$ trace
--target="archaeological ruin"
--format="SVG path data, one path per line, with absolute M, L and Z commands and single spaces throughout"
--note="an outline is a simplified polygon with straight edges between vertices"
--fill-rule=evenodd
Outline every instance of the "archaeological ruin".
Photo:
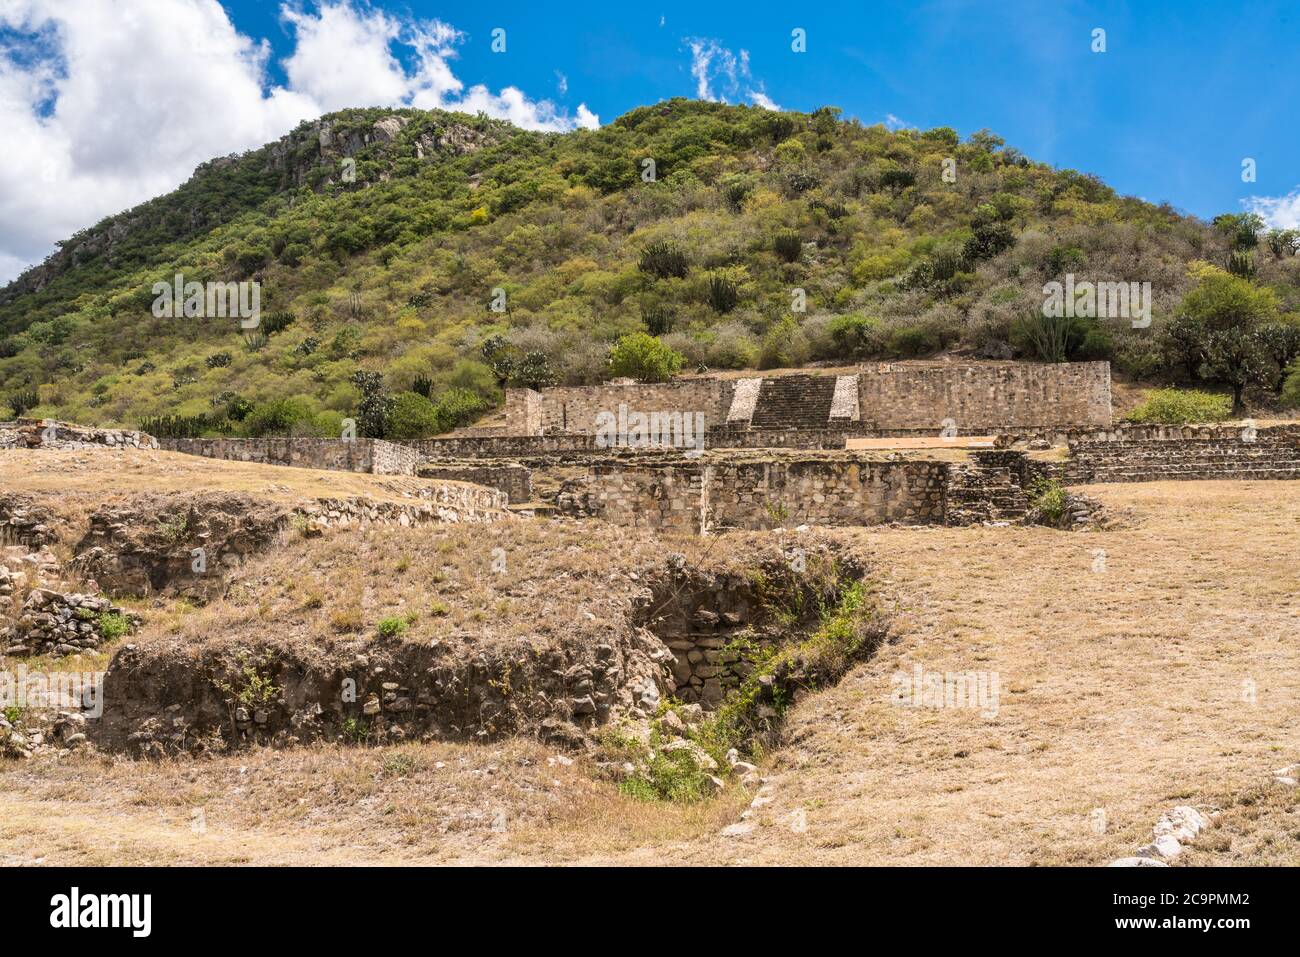
M 459 430 L 446 436 L 404 443 L 364 438 L 162 438 L 36 422 L 0 424 L 0 446 L 139 446 L 236 461 L 424 478 L 493 488 L 517 514 L 573 516 L 660 531 L 692 534 L 798 525 L 951 524 L 1022 519 L 1030 509 L 1030 488 L 1038 478 L 1074 485 L 1103 482 L 1217 478 L 1300 479 L 1300 426 L 1156 425 L 1114 424 L 1108 362 L 1065 363 L 917 361 L 866 364 L 853 371 L 684 376 L 660 384 L 617 379 L 601 385 L 507 390 L 504 409 L 495 422 Z

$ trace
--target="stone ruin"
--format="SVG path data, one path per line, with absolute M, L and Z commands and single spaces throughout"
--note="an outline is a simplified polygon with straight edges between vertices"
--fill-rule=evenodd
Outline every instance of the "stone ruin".
M 953 524 L 1020 521 L 1030 514 L 1032 485 L 1041 478 L 1072 485 L 1097 482 L 1219 478 L 1300 479 L 1300 426 L 1113 426 L 1109 363 L 927 362 L 869 363 L 848 374 L 799 373 L 761 376 L 690 375 L 662 383 L 612 382 L 597 386 L 507 390 L 503 425 L 474 427 L 446 437 L 407 443 L 300 438 L 155 440 L 146 435 L 24 420 L 16 431 L 0 426 L 0 443 L 33 445 L 52 437 L 56 444 L 153 447 L 224 459 L 464 482 L 496 490 L 517 513 L 599 518 L 619 524 L 691 534 L 792 525 Z M 858 438 L 894 439 L 901 448 L 866 451 L 850 447 Z M 921 440 L 955 455 L 903 447 Z M 995 450 L 966 440 L 980 435 L 994 437 Z M 1053 447 L 1065 451 L 1061 457 L 1035 454 Z

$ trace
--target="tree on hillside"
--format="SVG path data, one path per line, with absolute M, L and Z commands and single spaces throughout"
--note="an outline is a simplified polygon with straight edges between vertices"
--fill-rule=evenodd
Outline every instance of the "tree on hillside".
M 1254 248 L 1257 244 L 1259 235 L 1265 225 L 1264 220 L 1256 213 L 1237 213 L 1235 214 L 1222 214 L 1214 218 L 1212 223 L 1228 240 L 1234 250 L 1246 250 Z
M 1278 321 L 1266 323 L 1260 327 L 1259 332 L 1262 348 L 1277 366 L 1277 391 L 1281 391 L 1289 368 L 1300 356 L 1300 316 L 1290 315 Z
M 1202 378 L 1227 384 L 1233 389 L 1234 413 L 1242 410 L 1242 396 L 1247 385 L 1268 380 L 1268 358 L 1260 328 L 1276 318 L 1278 307 L 1277 295 L 1270 289 L 1258 287 L 1251 282 L 1212 266 L 1198 270 L 1198 283 L 1184 298 L 1171 325 L 1178 335 L 1174 355 L 1183 363 L 1198 355 L 1201 360 L 1194 373 Z
M 393 400 L 384 389 L 382 373 L 356 370 L 351 377 L 352 384 L 360 390 L 362 397 L 356 411 L 357 431 L 358 437 L 385 438 L 388 433 L 390 417 L 393 409 Z

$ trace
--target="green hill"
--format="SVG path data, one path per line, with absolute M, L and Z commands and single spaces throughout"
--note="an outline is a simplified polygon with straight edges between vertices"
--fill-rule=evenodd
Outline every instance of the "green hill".
M 610 376 L 609 349 L 623 335 L 648 331 L 681 354 L 684 369 L 769 367 L 962 352 L 981 357 L 1041 356 L 1044 348 L 1024 319 L 1041 313 L 1043 283 L 1071 272 L 1081 279 L 1151 282 L 1155 324 L 1141 331 L 1116 322 L 1077 322 L 1065 340 L 1069 358 L 1110 358 L 1119 370 L 1146 379 L 1178 374 L 1166 330 L 1195 281 L 1189 263 L 1231 264 L 1257 286 L 1270 288 L 1279 313 L 1300 303 L 1300 276 L 1292 248 L 1243 241 L 1231 231 L 1116 193 L 1094 177 L 1037 164 L 984 131 L 962 143 L 951 129 L 893 131 L 839 120 L 837 110 L 783 113 L 678 99 L 633 111 L 598 131 L 534 134 L 482 117 L 410 110 L 348 110 L 310 122 L 262 149 L 204 164 L 181 188 L 83 231 L 0 293 L 0 417 L 13 412 L 131 428 L 154 416 L 203 417 L 174 427 L 241 434 L 287 431 L 336 434 L 340 417 L 359 414 L 363 427 L 383 428 L 390 396 L 417 390 L 434 403 L 399 395 L 400 432 L 417 435 L 461 424 L 499 400 L 503 381 L 589 383 Z M 246 333 L 234 319 L 154 317 L 152 286 L 179 273 L 188 281 L 260 281 L 262 327 Z

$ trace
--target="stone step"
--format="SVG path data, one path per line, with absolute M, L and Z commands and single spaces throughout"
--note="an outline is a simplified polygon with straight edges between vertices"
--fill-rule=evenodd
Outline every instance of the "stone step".
M 758 429 L 824 429 L 828 425 L 834 399 L 837 379 L 831 376 L 792 375 L 766 378 L 762 380 L 753 414 L 750 421 L 751 427 Z

